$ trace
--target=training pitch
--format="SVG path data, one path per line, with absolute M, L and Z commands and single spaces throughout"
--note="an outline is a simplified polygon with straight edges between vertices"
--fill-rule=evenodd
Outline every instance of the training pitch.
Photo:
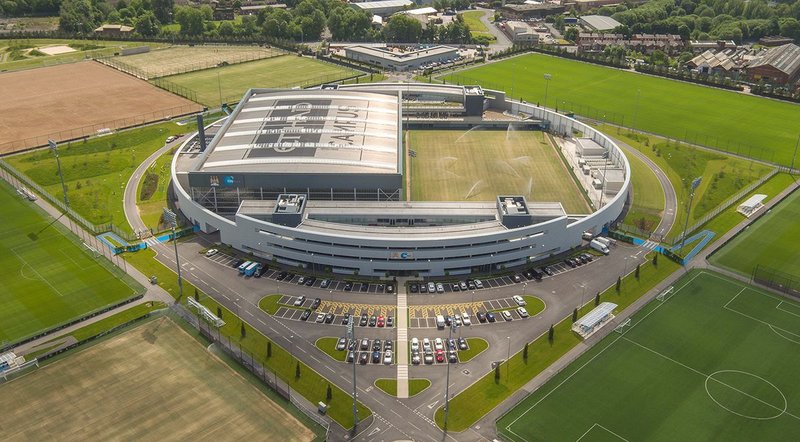
M 97 134 L 97 130 L 127 127 L 199 110 L 200 106 L 121 72 L 96 62 L 82 62 L 16 72 L 4 73 L 0 78 L 0 112 L 3 116 L 3 121 L 0 125 L 0 154 L 13 152 L 34 146 L 47 145 L 47 139 L 62 140 Z
M 797 382 L 797 367 L 800 361 L 800 304 L 713 273 L 695 271 L 681 279 L 664 301 L 655 300 L 632 318 L 631 325 L 621 333 L 613 332 L 498 421 L 496 430 L 510 441 L 558 440 L 562 441 L 713 440 L 736 441 L 800 439 L 800 386 Z
M 480 84 L 487 88 L 504 90 L 515 98 L 543 104 L 547 90 L 547 107 L 600 119 L 690 142 L 712 146 L 744 155 L 789 165 L 797 134 L 796 127 L 786 122 L 800 120 L 800 105 L 646 75 L 545 55 L 531 54 L 459 72 L 445 77 L 449 83 Z M 544 74 L 550 74 L 550 81 L 545 80 Z
M 250 46 L 197 45 L 195 46 L 174 46 L 134 55 L 115 57 L 111 62 L 121 62 L 140 71 L 147 78 L 154 78 L 211 68 L 223 63 L 228 64 L 234 64 L 262 59 L 284 54 L 285 52 L 275 49 L 249 45 Z
M 758 220 L 712 256 L 712 261 L 719 265 L 726 267 L 749 276 L 757 265 L 761 265 L 783 272 L 795 275 L 800 275 L 800 258 L 798 254 L 797 240 L 800 235 L 800 192 L 796 191 L 777 206 Z
M 511 130 L 429 130 L 409 131 L 408 147 L 416 153 L 409 160 L 411 164 L 411 199 L 415 201 L 494 201 L 497 195 L 524 195 L 531 201 L 561 202 L 567 213 L 589 213 L 589 208 L 579 189 L 554 148 L 544 133 L 539 131 Z
M 235 440 L 264 440 L 297 441 L 314 439 L 314 433 L 227 366 L 167 318 L 160 318 L 142 325 L 0 386 L 3 397 L 15 398 L 13 407 L 9 407 L 0 417 L 0 427 L 8 440 Z
M 0 244 L 0 341 L 14 342 L 28 336 L 133 296 L 143 288 L 131 280 L 127 283 L 122 281 L 122 272 L 116 269 L 117 276 L 108 269 L 113 268 L 110 263 L 101 264 L 102 257 L 97 258 L 63 227 L 19 195 L 3 181 L 0 185 L 0 206 L 3 214 L 2 223 L 3 240 Z
M 302 87 L 330 82 L 357 75 L 357 71 L 303 57 L 285 55 L 267 59 L 166 77 L 167 80 L 195 92 L 197 101 L 208 106 L 220 106 L 220 100 L 227 103 L 239 101 L 248 89 L 255 88 Z

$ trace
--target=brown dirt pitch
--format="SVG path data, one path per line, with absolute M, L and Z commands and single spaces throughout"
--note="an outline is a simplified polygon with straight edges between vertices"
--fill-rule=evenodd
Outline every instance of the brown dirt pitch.
M 94 134 L 100 129 L 107 128 L 114 129 L 144 123 L 200 110 L 201 106 L 137 79 L 96 62 L 86 61 L 77 63 L 0 74 L 0 116 L 0 154 L 8 153 L 46 144 L 48 137 L 59 141 Z
M 314 434 L 294 417 L 268 398 L 208 351 L 166 317 L 145 324 L 32 372 L 0 387 L 0 396 L 13 399 L 13 405 L 0 415 L 0 426 L 5 440 L 257 440 L 305 441 L 314 439 Z

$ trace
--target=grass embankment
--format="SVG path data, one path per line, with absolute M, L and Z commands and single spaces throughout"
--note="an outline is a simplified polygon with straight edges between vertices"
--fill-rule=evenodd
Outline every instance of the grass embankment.
M 460 14 L 462 16 L 464 23 L 468 26 L 473 37 L 484 38 L 491 42 L 496 40 L 493 34 L 491 34 L 486 26 L 480 19 L 485 13 L 484 11 L 467 11 Z
M 745 187 L 768 173 L 772 168 L 759 163 L 693 147 L 654 136 L 635 133 L 607 125 L 601 125 L 597 128 L 612 137 L 620 140 L 643 153 L 664 171 L 675 190 L 678 201 L 676 219 L 681 221 L 675 223 L 668 234 L 669 239 L 679 235 L 683 228 L 689 196 L 689 187 L 695 178 L 702 177 L 701 185 L 695 190 L 689 222 L 691 225 Z
M 297 309 L 292 305 L 280 304 L 279 302 L 282 296 L 285 296 L 281 294 L 274 294 L 266 296 L 259 301 L 259 308 L 269 314 L 274 315 L 280 307 L 293 308 Z
M 641 160 L 632 155 L 627 156 L 631 169 L 631 177 L 633 196 L 633 201 L 624 221 L 627 224 L 636 226 L 643 230 L 654 231 L 660 222 L 665 206 L 665 196 L 660 183 L 654 172 Z
M 166 137 L 195 130 L 195 123 L 182 126 L 169 122 L 121 132 L 84 141 L 63 144 L 59 148 L 60 160 L 71 208 L 91 223 L 98 224 L 113 223 L 123 231 L 133 233 L 124 215 L 123 200 L 124 188 L 136 168 L 150 155 L 164 145 Z M 43 187 L 50 194 L 60 199 L 62 190 L 55 158 L 49 148 L 24 154 L 7 157 L 6 161 Z M 163 185 L 165 189 L 169 178 L 164 178 Z M 170 174 L 167 166 L 166 177 Z M 161 200 L 160 207 L 166 204 Z
M 210 107 L 219 106 L 221 98 L 223 102 L 238 102 L 249 88 L 309 86 L 333 81 L 359 74 L 358 71 L 306 57 L 299 57 L 292 55 L 285 55 L 262 60 L 243 63 L 166 77 L 168 81 L 196 92 L 196 98 L 199 103 Z
M 474 358 L 487 349 L 489 345 L 487 341 L 481 338 L 467 338 L 466 341 L 467 341 L 468 349 L 466 350 L 459 350 L 458 353 L 459 362 L 464 363 L 469 361 Z
M 674 138 L 711 146 L 752 157 L 789 165 L 797 135 L 796 129 L 786 121 L 800 121 L 800 105 L 708 87 L 540 54 L 530 54 L 458 72 L 445 77 L 448 83 L 480 84 L 488 88 L 512 91 L 515 99 L 521 98 L 533 103 L 542 102 L 547 88 L 547 106 L 589 117 L 603 119 Z M 742 120 L 741 115 L 748 115 L 746 125 Z M 543 78 L 546 73 L 551 75 L 549 82 Z
M 524 361 L 521 351 L 514 354 L 509 361 L 500 367 L 501 378 L 496 382 L 494 371 L 489 372 L 469 387 L 454 397 L 450 402 L 451 411 L 448 426 L 450 431 L 462 431 L 466 429 L 540 373 L 581 342 L 580 338 L 571 330 L 572 323 L 570 315 L 554 326 L 554 339 L 550 343 L 546 332 L 529 344 L 529 357 Z M 640 279 L 636 279 L 632 273 L 622 281 L 620 293 L 613 285 L 601 293 L 601 301 L 608 301 L 618 304 L 617 312 L 621 312 L 670 274 L 679 268 L 679 265 L 661 256 L 656 267 L 649 261 L 640 267 Z M 579 310 L 579 315 L 583 316 L 595 307 L 592 301 Z M 436 411 L 436 423 L 441 427 L 443 423 L 443 407 Z
M 280 378 L 289 384 L 293 392 L 297 392 L 314 404 L 321 401 L 329 404 L 328 415 L 346 429 L 353 426 L 352 405 L 347 394 L 304 363 L 300 362 L 301 372 L 300 378 L 295 378 L 295 368 L 297 361 L 287 350 L 276 343 L 272 342 L 272 357 L 266 357 L 267 345 L 270 340 L 248 324 L 240 322 L 233 313 L 202 292 L 198 291 L 201 302 L 215 314 L 220 313 L 226 325 L 219 329 L 220 333 L 237 344 L 255 359 L 277 373 Z M 147 276 L 153 275 L 157 276 L 159 285 L 177 299 L 178 295 L 177 278 L 174 272 L 154 259 L 155 253 L 147 249 L 131 254 L 125 254 L 125 259 L 136 267 Z M 184 281 L 184 296 L 194 296 L 196 288 L 190 282 Z M 372 413 L 360 402 L 358 406 L 360 419 L 364 419 Z M 328 384 L 333 388 L 333 399 L 329 402 L 325 396 Z M 241 326 L 245 331 L 245 338 L 241 334 Z
M 397 397 L 397 379 L 392 379 L 380 378 L 375 381 L 375 386 L 390 396 Z M 408 379 L 409 397 L 413 397 L 428 388 L 431 384 L 430 380 L 423 378 L 416 379 Z
M 315 342 L 315 346 L 335 360 L 342 362 L 346 360 L 347 350 L 342 350 L 342 351 L 335 349 L 339 338 L 333 337 L 324 337 L 319 339 Z

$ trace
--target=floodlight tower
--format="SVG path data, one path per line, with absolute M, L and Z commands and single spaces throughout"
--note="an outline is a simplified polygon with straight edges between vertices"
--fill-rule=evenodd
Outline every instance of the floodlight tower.
M 177 215 L 172 211 L 168 208 L 165 207 L 163 210 L 164 218 L 170 223 L 173 238 L 175 253 L 175 257 L 178 279 L 179 295 L 178 299 L 182 299 L 183 295 L 182 279 L 181 272 L 181 267 L 179 261 L 179 257 L 177 245 L 176 226 L 177 228 Z
M 57 144 L 54 140 L 49 139 L 48 143 L 55 156 L 57 163 L 58 173 L 61 181 L 63 193 L 64 201 L 67 211 L 69 208 L 69 203 L 67 195 L 67 189 L 64 180 L 63 173 L 61 168 L 60 161 Z

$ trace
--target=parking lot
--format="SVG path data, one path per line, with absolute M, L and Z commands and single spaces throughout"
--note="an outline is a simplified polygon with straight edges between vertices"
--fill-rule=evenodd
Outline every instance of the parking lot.
M 415 337 L 410 340 L 408 349 L 411 353 L 412 357 L 411 361 L 413 365 L 429 365 L 453 363 L 460 363 L 459 351 L 466 351 L 470 348 L 466 338 L 454 336 L 452 339 L 432 338 L 423 338 Z M 415 350 L 413 341 L 417 339 L 417 347 Z
M 519 305 L 510 297 L 476 302 L 441 305 L 427 305 L 409 306 L 409 326 L 412 328 L 437 328 L 436 316 L 440 315 L 453 318 L 466 312 L 470 319 L 471 325 L 482 325 L 491 323 L 487 320 L 484 322 L 478 321 L 477 312 L 495 312 L 496 322 L 506 322 L 498 311 L 505 310 L 510 310 L 512 320 L 525 319 L 520 317 L 516 309 Z M 456 323 L 460 325 L 461 319 Z
M 372 364 L 375 365 L 391 365 L 396 362 L 394 345 L 393 341 L 388 339 L 383 341 L 379 339 L 361 338 L 357 340 L 350 339 L 347 343 L 345 349 L 340 349 L 337 342 L 337 351 L 344 352 L 348 352 L 344 362 L 349 363 L 358 363 L 362 365 Z M 387 351 L 390 352 L 387 357 Z
M 316 321 L 317 315 L 321 314 L 325 315 L 331 313 L 334 315 L 331 324 L 336 325 L 342 325 L 342 320 L 346 312 L 356 319 L 355 325 L 359 325 L 360 315 L 365 314 L 369 317 L 375 316 L 376 317 L 382 316 L 386 318 L 395 316 L 395 305 L 379 304 L 356 304 L 325 300 L 314 310 L 310 314 L 306 321 L 312 322 Z M 295 307 L 295 302 L 300 298 L 296 296 L 283 295 L 278 302 L 278 303 L 287 307 L 280 307 L 276 312 L 275 317 L 293 320 L 302 320 L 303 313 L 306 309 L 310 309 L 314 299 L 307 298 L 299 305 Z M 386 324 L 387 328 L 392 325 Z

